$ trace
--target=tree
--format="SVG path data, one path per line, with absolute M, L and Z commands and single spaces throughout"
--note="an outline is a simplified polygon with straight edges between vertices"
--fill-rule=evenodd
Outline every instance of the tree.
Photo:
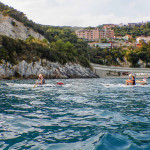
M 125 56 L 128 61 L 130 62 L 132 67 L 138 67 L 138 64 L 137 64 L 139 60 L 139 58 L 137 54 L 135 54 L 137 53 L 132 50 L 128 50 L 130 51 L 127 51 L 126 56 Z

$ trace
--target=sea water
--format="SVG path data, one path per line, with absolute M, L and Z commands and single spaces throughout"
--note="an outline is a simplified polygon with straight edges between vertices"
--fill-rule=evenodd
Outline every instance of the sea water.
M 125 79 L 104 79 L 100 78 L 98 79 L 66 79 L 45 80 L 48 86 L 34 87 L 35 80 L 1 80 L 0 83 L 0 149 L 5 150 L 22 150 L 26 149 L 37 150 L 150 150 L 150 85 L 142 86 L 125 86 Z M 63 82 L 63 85 L 57 85 L 57 82 Z

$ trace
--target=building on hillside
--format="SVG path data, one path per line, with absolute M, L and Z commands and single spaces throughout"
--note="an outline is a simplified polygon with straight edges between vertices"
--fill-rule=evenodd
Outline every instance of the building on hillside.
M 109 30 L 107 29 L 105 30 L 106 34 L 106 38 L 111 39 L 115 38 L 114 37 L 114 30 L 109 29 L 111 30 Z
M 112 48 L 112 43 L 95 43 L 94 46 L 97 47 L 97 46 L 101 48 Z
M 122 36 L 114 36 L 114 39 L 122 39 Z
M 103 28 L 106 29 L 108 29 L 116 26 L 117 25 L 111 24 L 103 24 Z
M 142 21 L 143 22 L 135 23 L 128 23 L 129 28 L 130 27 L 133 27 L 138 26 L 139 27 L 144 25 L 146 24 Z
M 132 35 L 126 35 L 122 37 L 125 41 L 126 40 L 132 39 Z
M 113 47 L 117 47 L 115 48 L 120 47 L 125 47 L 123 48 L 131 46 L 135 46 L 135 45 L 129 42 L 123 42 L 121 41 L 117 43 L 113 43 Z
M 141 36 L 136 38 L 136 43 L 139 44 L 140 44 L 140 41 L 143 40 L 144 40 L 144 42 L 148 43 L 150 40 L 150 36 L 144 37 L 146 36 Z
M 132 35 L 127 35 L 123 36 L 114 36 L 115 39 L 125 40 L 129 41 L 127 40 L 132 39 Z
M 99 40 L 99 29 L 89 29 L 85 30 L 78 30 L 75 32 L 78 37 L 79 38 L 84 39 L 88 41 L 94 41 Z
M 134 27 L 138 24 L 136 23 L 128 23 L 128 26 L 130 27 Z
M 101 39 L 113 39 L 114 37 L 114 31 L 110 29 L 100 29 L 96 28 L 94 29 L 76 30 L 75 32 L 78 37 L 79 38 L 89 41 L 99 41 Z

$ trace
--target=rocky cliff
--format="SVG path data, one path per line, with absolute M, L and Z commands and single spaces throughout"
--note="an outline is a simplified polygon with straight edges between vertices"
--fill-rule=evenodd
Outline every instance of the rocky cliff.
M 19 22 L 13 18 L 8 16 L 3 16 L 0 12 L 0 35 L 4 35 L 12 38 L 17 39 L 17 38 L 23 40 L 27 39 L 29 36 L 33 36 L 35 38 L 40 40 L 45 39 L 43 38 L 45 37 L 40 34 L 36 32 L 31 28 L 30 27 L 26 27 L 22 24 L 24 23 Z
M 92 71 L 91 69 L 83 67 L 82 66 L 78 64 L 68 63 L 64 65 L 58 64 L 60 63 L 55 63 L 44 60 L 40 60 L 36 62 L 27 63 L 27 62 L 23 60 L 16 65 L 14 65 L 14 66 L 7 62 L 3 61 L 2 62 L 0 65 L 0 78 L 10 78 L 14 77 L 29 78 L 36 78 L 40 73 L 44 75 L 45 78 L 92 78 L 97 77 Z
M 79 64 L 67 63 L 64 65 L 62 65 L 58 63 L 54 63 L 43 59 L 35 62 L 28 63 L 24 60 L 15 65 L 10 64 L 10 63 L 3 60 L 2 63 L 0 61 L 0 78 L 22 77 L 25 78 L 33 78 L 37 77 L 37 75 L 41 73 L 47 78 L 87 78 L 96 77 L 96 76 L 92 71 L 91 69 L 83 67 L 80 65 Z M 43 40 L 44 38 L 45 37 L 36 32 L 31 28 L 29 27 L 25 27 L 23 23 L 19 22 L 13 18 L 8 16 L 3 16 L 0 12 L 0 35 L 4 35 L 10 37 L 14 39 L 19 39 L 24 40 L 28 38 L 29 36 L 33 36 L 36 39 Z

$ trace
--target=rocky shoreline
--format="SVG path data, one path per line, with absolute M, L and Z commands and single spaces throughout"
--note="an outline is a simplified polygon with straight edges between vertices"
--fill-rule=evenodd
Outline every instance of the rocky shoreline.
M 43 74 L 45 78 L 53 79 L 56 78 L 66 78 L 64 79 L 71 78 L 94 78 L 98 77 L 90 68 L 86 68 L 80 65 L 80 64 L 67 63 L 64 65 L 59 64 L 61 63 L 55 62 L 46 61 L 45 59 L 34 62 L 32 62 L 28 63 L 24 60 L 20 62 L 16 65 L 13 65 L 3 60 L 1 64 L 0 65 L 0 79 L 4 79 L 23 78 L 37 78 L 38 74 Z

